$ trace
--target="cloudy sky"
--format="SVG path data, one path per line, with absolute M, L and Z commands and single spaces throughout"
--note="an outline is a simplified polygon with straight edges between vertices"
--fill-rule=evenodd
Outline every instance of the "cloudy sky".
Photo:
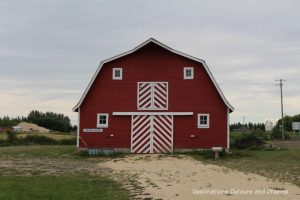
M 231 117 L 232 122 L 242 121 L 244 116 L 247 121 L 262 122 L 266 119 L 276 119 L 280 117 L 280 91 L 274 80 L 281 78 L 288 80 L 284 83 L 284 113 L 289 115 L 300 114 L 300 108 L 300 2 L 287 0 L 277 1 L 271 0 L 247 1 L 229 0 L 225 1 L 173 0 L 135 0 L 119 1 L 109 0 L 105 1 L 97 0 L 82 1 L 78 0 L 32 0 L 22 1 L 12 0 L 6 1 L 0 0 L 0 116 L 7 115 L 11 116 L 26 115 L 33 109 L 63 113 L 71 117 L 72 123 L 76 123 L 77 114 L 72 112 L 72 108 L 78 101 L 100 62 L 102 60 L 131 49 L 149 38 L 153 37 L 173 48 L 205 60 L 228 100 L 236 108 Z

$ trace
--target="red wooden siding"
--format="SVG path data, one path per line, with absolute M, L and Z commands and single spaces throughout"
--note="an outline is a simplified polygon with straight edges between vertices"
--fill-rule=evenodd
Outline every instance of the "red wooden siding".
M 137 105 L 137 82 L 168 82 L 168 112 L 194 112 L 194 116 L 174 116 L 174 148 L 204 148 L 214 146 L 227 146 L 227 108 L 201 63 L 189 59 L 170 52 L 155 44 L 150 43 L 133 53 L 105 64 L 104 65 L 86 97 L 80 107 L 80 137 L 87 143 L 90 148 L 130 148 L 131 130 L 131 116 L 112 116 L 112 112 L 135 112 L 139 111 Z M 97 113 L 109 113 L 109 121 L 108 128 L 104 128 L 102 133 L 83 133 L 83 128 L 96 128 Z M 197 128 L 197 113 L 210 113 L 210 128 Z M 183 80 L 183 71 L 184 67 L 194 67 L 194 80 Z M 119 67 L 123 68 L 123 80 L 112 80 L 112 68 Z M 80 147 L 85 147 L 81 140 Z M 115 137 L 109 137 L 112 133 Z M 196 135 L 192 139 L 190 135 Z

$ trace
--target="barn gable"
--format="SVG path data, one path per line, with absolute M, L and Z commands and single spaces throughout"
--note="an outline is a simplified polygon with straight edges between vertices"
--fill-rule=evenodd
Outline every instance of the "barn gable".
M 155 44 L 177 55 L 179 55 L 197 62 L 201 63 L 205 70 L 209 76 L 219 94 L 225 104 L 229 109 L 231 113 L 234 109 L 229 103 L 226 99 L 220 88 L 217 83 L 209 69 L 204 60 L 202 60 L 184 53 L 180 52 L 169 47 L 152 38 L 151 38 L 131 50 L 113 57 L 105 60 L 101 62 L 98 68 L 85 91 L 80 100 L 77 104 L 72 110 L 77 112 L 79 107 L 80 107 L 98 75 L 100 72 L 104 64 L 120 58 L 133 53 L 139 50 L 147 45 L 151 43 Z

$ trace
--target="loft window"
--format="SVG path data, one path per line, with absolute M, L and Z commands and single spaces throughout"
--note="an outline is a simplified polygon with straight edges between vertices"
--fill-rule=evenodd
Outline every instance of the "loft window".
M 97 116 L 97 128 L 107 128 L 108 126 L 108 114 L 104 113 L 98 113 Z
M 184 79 L 194 79 L 194 68 L 192 67 L 184 67 Z
M 122 80 L 122 68 L 113 68 L 113 80 Z
M 198 114 L 198 128 L 209 128 L 210 126 L 209 114 Z

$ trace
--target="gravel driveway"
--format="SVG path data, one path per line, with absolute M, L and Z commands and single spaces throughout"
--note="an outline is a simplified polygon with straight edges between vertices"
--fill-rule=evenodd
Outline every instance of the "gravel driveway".
M 300 188 L 295 185 L 267 179 L 266 177 L 254 174 L 246 174 L 241 172 L 218 166 L 204 163 L 195 160 L 187 156 L 151 155 L 131 155 L 124 158 L 120 158 L 98 164 L 102 168 L 110 168 L 115 178 L 125 184 L 131 182 L 129 185 L 134 185 L 131 189 L 133 192 L 133 198 L 138 199 L 183 199 L 187 200 L 200 199 L 228 199 L 232 200 L 237 199 L 255 200 L 260 199 L 270 199 L 274 200 L 285 199 L 300 199 Z

